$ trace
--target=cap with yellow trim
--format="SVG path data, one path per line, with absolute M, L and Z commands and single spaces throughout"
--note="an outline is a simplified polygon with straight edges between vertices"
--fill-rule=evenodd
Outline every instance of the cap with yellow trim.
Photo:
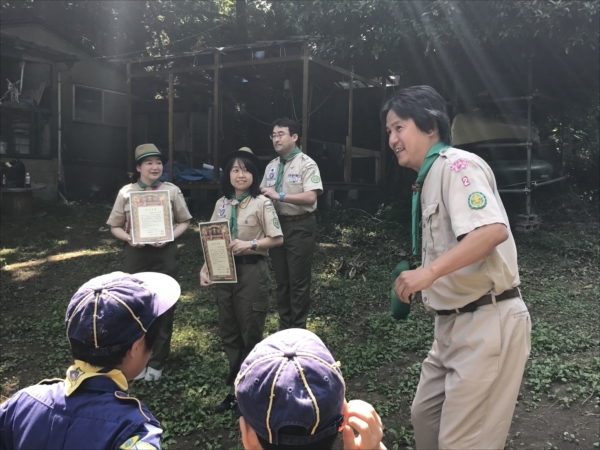
M 319 337 L 306 329 L 288 329 L 271 335 L 258 344 L 243 362 L 235 383 L 236 395 L 240 412 L 247 422 L 258 435 L 272 444 L 298 446 L 311 444 L 337 433 L 343 421 L 342 413 L 345 396 L 345 385 L 339 365 Z M 289 426 L 295 427 L 293 435 L 280 430 Z
M 78 289 L 68 305 L 65 321 L 68 338 L 77 340 L 88 347 L 87 356 L 104 356 L 116 353 L 127 347 L 145 334 L 154 320 L 174 305 L 180 296 L 180 285 L 171 277 L 162 273 L 147 272 L 131 275 L 121 272 L 114 272 L 91 279 Z

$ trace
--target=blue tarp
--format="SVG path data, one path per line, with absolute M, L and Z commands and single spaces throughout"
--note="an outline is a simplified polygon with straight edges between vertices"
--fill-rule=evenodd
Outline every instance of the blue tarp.
M 188 166 L 173 160 L 173 166 L 174 176 L 173 178 L 174 182 L 183 181 L 191 182 L 204 181 L 212 181 L 214 172 L 212 168 L 204 168 L 200 169 L 187 167 Z M 162 181 L 167 181 L 169 177 L 169 164 L 164 164 L 163 174 L 160 179 Z M 219 171 L 222 175 L 222 170 Z

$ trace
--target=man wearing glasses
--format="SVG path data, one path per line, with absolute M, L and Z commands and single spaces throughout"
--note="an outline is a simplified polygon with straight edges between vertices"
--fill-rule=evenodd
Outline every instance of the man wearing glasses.
M 317 204 L 317 196 L 324 192 L 319 169 L 315 161 L 302 152 L 296 145 L 300 131 L 298 123 L 287 118 L 280 118 L 273 123 L 273 131 L 270 137 L 279 156 L 268 164 L 261 185 L 261 192 L 273 201 L 281 224 L 284 240 L 283 246 L 271 249 L 270 253 L 276 278 L 276 297 L 279 316 L 279 329 L 298 328 L 305 328 L 310 302 L 311 267 L 315 248 L 316 222 L 314 214 Z

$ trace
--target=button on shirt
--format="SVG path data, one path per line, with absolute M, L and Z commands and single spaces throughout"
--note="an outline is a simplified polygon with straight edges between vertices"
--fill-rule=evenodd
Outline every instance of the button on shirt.
M 443 149 L 427 175 L 421 192 L 422 222 L 422 262 L 425 267 L 458 244 L 458 238 L 482 226 L 498 223 L 505 224 L 509 233 L 508 239 L 493 249 L 491 253 L 481 260 L 438 279 L 427 289 L 423 290 L 423 300 L 426 306 L 437 310 L 460 308 L 488 293 L 499 294 L 506 290 L 519 285 L 516 245 L 510 229 L 508 219 L 497 189 L 494 175 L 485 161 L 472 153 L 452 148 Z
M 145 191 L 145 189 L 140 187 L 136 182 L 125 186 L 119 191 L 115 202 L 107 223 L 109 226 L 122 227 L 128 232 L 130 231 L 130 193 L 133 192 Z M 169 191 L 173 223 L 173 225 L 189 221 L 192 217 L 188 209 L 183 195 L 178 186 L 168 182 L 164 182 L 156 191 L 165 190 Z
M 292 159 L 287 161 L 284 168 L 281 191 L 287 194 L 295 194 L 313 190 L 319 195 L 323 193 L 323 187 L 319 169 L 315 161 L 304 153 L 300 153 Z M 317 206 L 317 201 L 312 205 L 296 205 L 288 203 L 282 202 L 275 202 L 275 207 L 278 214 L 292 216 L 305 214 L 314 211 Z M 280 157 L 273 160 L 267 165 L 263 179 L 261 183 L 261 187 L 269 187 L 275 189 L 277 174 L 280 162 Z
M 238 239 L 245 241 L 250 241 L 254 239 L 260 240 L 265 237 L 277 237 L 283 235 L 279 221 L 272 201 L 263 195 L 258 195 L 256 198 L 248 197 L 237 205 L 236 215 L 237 219 Z M 212 221 L 225 220 L 229 221 L 231 214 L 231 199 L 223 197 L 217 201 L 211 220 Z M 259 254 L 265 256 L 268 254 L 268 250 L 259 247 L 258 251 L 249 250 L 244 254 Z

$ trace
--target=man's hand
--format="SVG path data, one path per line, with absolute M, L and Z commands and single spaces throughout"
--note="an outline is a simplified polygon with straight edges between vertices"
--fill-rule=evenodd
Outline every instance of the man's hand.
M 368 403 L 361 400 L 353 400 L 347 403 L 347 411 L 345 411 L 347 418 L 342 434 L 343 442 L 345 450 L 363 450 L 386 449 L 381 442 L 383 436 L 382 421 L 373 407 Z M 358 432 L 359 436 L 355 437 L 354 431 Z
M 279 193 L 277 192 L 272 188 L 267 187 L 263 187 L 262 189 L 261 187 L 261 193 L 266 196 L 273 201 L 278 201 L 279 199 Z
M 410 303 L 412 294 L 416 293 L 431 286 L 436 279 L 429 269 L 426 267 L 420 267 L 415 270 L 403 271 L 397 278 L 394 285 L 394 290 L 398 299 L 405 303 Z
M 235 254 L 239 254 L 243 252 L 252 248 L 252 246 L 251 242 L 247 241 L 243 241 L 238 239 L 234 239 L 229 245 L 229 249 Z

